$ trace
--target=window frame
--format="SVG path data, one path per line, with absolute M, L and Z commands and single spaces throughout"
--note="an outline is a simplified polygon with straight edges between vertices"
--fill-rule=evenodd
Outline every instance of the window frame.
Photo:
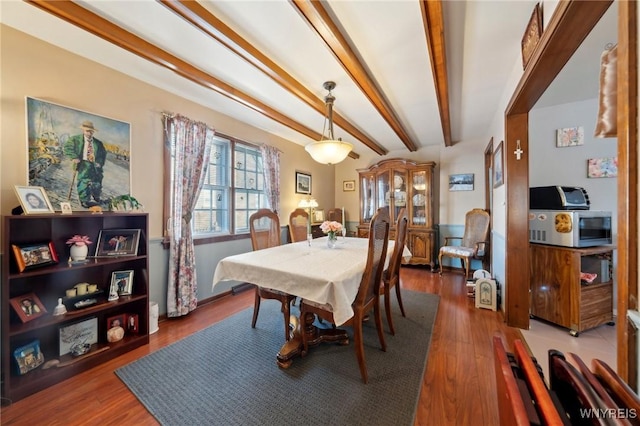
M 235 233 L 235 215 L 236 207 L 235 198 L 236 188 L 235 183 L 236 145 L 242 145 L 249 148 L 260 150 L 260 146 L 219 132 L 214 132 L 215 136 L 229 141 L 230 158 L 229 165 L 229 189 L 230 193 L 229 198 L 229 229 L 228 233 L 217 235 L 213 234 L 193 235 L 194 245 L 208 244 L 213 243 L 245 239 L 250 239 L 250 232 Z M 164 150 L 164 178 L 163 182 L 164 194 L 171 194 L 171 154 L 170 147 L 165 145 Z M 169 221 L 170 213 L 170 197 L 166 195 L 163 199 L 163 217 L 164 231 L 163 243 L 166 248 L 170 244 L 170 240 L 167 225 Z

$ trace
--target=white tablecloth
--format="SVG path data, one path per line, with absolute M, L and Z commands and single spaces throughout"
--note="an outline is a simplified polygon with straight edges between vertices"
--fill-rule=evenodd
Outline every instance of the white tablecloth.
M 283 291 L 319 303 L 328 303 L 332 308 L 336 325 L 341 325 L 353 316 L 352 303 L 355 299 L 366 264 L 368 244 L 368 238 L 340 238 L 335 248 L 331 249 L 327 247 L 327 237 L 312 240 L 311 246 L 305 241 L 226 257 L 219 262 L 214 273 L 213 288 L 219 281 L 236 280 Z M 387 266 L 394 247 L 394 241 L 390 241 L 385 266 Z M 403 257 L 410 258 L 411 254 L 405 246 Z

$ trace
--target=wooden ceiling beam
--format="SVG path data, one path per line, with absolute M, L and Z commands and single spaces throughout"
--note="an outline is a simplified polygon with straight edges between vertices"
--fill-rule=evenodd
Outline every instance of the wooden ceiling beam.
M 421 0 L 420 3 L 425 33 L 436 91 L 436 95 L 439 109 L 444 141 L 444 145 L 448 147 L 453 145 L 451 133 L 451 124 L 449 99 L 446 55 L 444 31 L 444 24 L 442 4 L 441 0 Z
M 320 140 L 322 135 L 243 92 L 150 43 L 143 39 L 69 0 L 25 0 L 26 2 L 35 6 L 82 29 L 147 60 L 168 69 L 189 80 L 204 87 L 212 90 L 314 140 Z M 358 154 L 351 152 L 350 157 L 359 158 Z
M 318 97 L 271 59 L 238 34 L 204 7 L 195 1 L 177 0 L 158 0 L 164 5 L 189 23 L 220 43 L 268 76 L 285 89 L 320 113 L 324 116 L 326 112 L 326 106 L 323 98 Z M 379 155 L 385 155 L 389 151 L 377 143 L 342 116 L 334 112 L 333 117 L 333 122 Z
M 408 135 L 392 107 L 367 71 L 365 66 L 359 59 L 336 24 L 331 18 L 321 2 L 317 0 L 289 0 L 302 16 L 324 41 L 345 70 L 404 144 L 411 151 L 417 151 L 417 146 Z

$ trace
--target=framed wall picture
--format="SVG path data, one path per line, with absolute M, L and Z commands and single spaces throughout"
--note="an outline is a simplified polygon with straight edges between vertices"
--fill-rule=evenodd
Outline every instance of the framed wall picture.
M 467 173 L 465 174 L 455 174 L 449 175 L 449 191 L 474 191 L 474 173 Z
M 88 319 L 59 327 L 59 356 L 62 356 L 71 352 L 72 347 L 77 344 L 87 344 L 91 345 L 98 342 L 98 320 L 96 316 Z
M 618 176 L 618 157 L 605 157 L 601 158 L 593 158 L 587 160 L 588 164 L 588 169 L 587 178 L 610 178 Z
M 538 2 L 534 8 L 533 12 L 528 23 L 521 43 L 523 67 L 525 69 L 542 35 L 543 29 L 542 8 Z
M 132 295 L 133 284 L 133 280 L 134 270 L 126 270 L 124 271 L 116 271 L 112 272 L 111 279 L 111 284 L 110 288 L 115 288 L 117 292 L 118 296 L 128 295 Z M 111 295 L 111 289 L 110 292 Z
M 125 256 L 136 256 L 137 254 L 140 235 L 140 229 L 110 229 L 100 231 L 96 248 L 95 256 L 98 257 Z
M 49 265 L 58 263 L 58 257 L 53 242 L 45 242 L 41 243 L 22 245 L 16 245 L 12 244 L 12 250 L 20 273 L 26 270 Z
M 295 192 L 301 194 L 311 194 L 311 175 L 304 173 L 295 171 Z
M 106 207 L 110 199 L 131 192 L 130 152 L 131 140 L 131 125 L 125 122 L 34 98 L 26 97 L 28 151 L 28 185 L 40 185 L 45 188 L 52 202 L 57 206 L 61 202 L 71 202 L 73 211 L 85 211 L 91 207 L 98 206 Z M 84 137 L 91 135 L 92 143 L 85 148 Z M 99 173 L 89 172 L 98 167 Z M 90 145 L 92 152 L 87 152 Z
M 346 180 L 348 181 L 343 181 L 343 192 L 354 191 L 355 191 L 355 180 Z
M 584 131 L 583 127 L 579 126 L 578 127 L 574 127 L 557 129 L 556 134 L 556 147 L 572 147 L 577 146 L 584 145 Z
M 501 141 L 498 146 L 493 155 L 493 187 L 496 188 L 503 185 L 504 181 L 503 166 L 504 166 L 503 161 L 503 141 Z
M 44 188 L 41 186 L 20 186 L 16 185 L 15 190 L 23 210 L 25 214 L 39 214 L 54 213 L 54 210 Z
M 11 298 L 10 303 L 20 319 L 24 323 L 33 320 L 45 314 L 47 311 L 45 307 L 35 293 L 29 293 L 17 297 Z

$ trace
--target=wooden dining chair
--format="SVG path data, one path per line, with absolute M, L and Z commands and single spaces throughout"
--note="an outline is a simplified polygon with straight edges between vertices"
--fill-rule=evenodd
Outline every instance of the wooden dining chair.
M 309 230 L 309 215 L 303 208 L 298 208 L 290 213 L 289 218 L 289 230 L 291 242 L 295 242 L 306 241 Z
M 354 331 L 354 345 L 363 383 L 368 383 L 368 375 L 365 361 L 362 323 L 366 315 L 373 309 L 377 331 L 382 350 L 386 351 L 379 301 L 380 293 L 380 282 L 387 250 L 389 230 L 389 217 L 387 211 L 380 208 L 370 221 L 368 250 L 366 264 L 356 297 L 352 305 L 354 312 L 354 316 L 346 322 L 344 326 L 352 326 Z M 311 313 L 335 325 L 331 306 L 317 303 L 303 299 L 300 303 L 300 317 L 305 318 L 306 314 Z M 306 355 L 308 351 L 308 337 L 306 332 L 301 333 L 303 346 L 302 355 Z
M 329 209 L 327 213 L 326 220 L 331 221 L 336 221 L 342 223 L 342 209 L 340 208 L 331 208 L 333 209 Z
M 252 246 L 253 250 L 259 250 L 281 245 L 280 226 L 278 215 L 268 209 L 261 209 L 251 215 L 249 221 Z M 289 341 L 290 335 L 290 309 L 291 303 L 296 297 L 290 294 L 277 290 L 256 286 L 254 308 L 252 323 L 252 328 L 255 328 L 260 306 L 261 299 L 272 299 L 280 301 L 282 306 L 281 310 L 284 316 L 285 339 Z
M 385 312 L 391 335 L 395 335 L 394 327 L 391 313 L 390 298 L 390 290 L 395 287 L 396 295 L 402 316 L 406 317 L 402 301 L 400 287 L 400 268 L 402 261 L 403 251 L 406 243 L 408 220 L 405 208 L 403 208 L 399 211 L 396 226 L 396 232 L 394 250 L 390 259 L 389 267 L 383 271 L 382 278 L 382 283 L 384 292 Z
M 592 370 L 594 374 L 602 384 L 606 390 L 618 404 L 622 408 L 633 410 L 637 413 L 640 413 L 640 398 L 636 392 L 625 382 L 620 377 L 607 363 L 599 359 L 592 359 Z

